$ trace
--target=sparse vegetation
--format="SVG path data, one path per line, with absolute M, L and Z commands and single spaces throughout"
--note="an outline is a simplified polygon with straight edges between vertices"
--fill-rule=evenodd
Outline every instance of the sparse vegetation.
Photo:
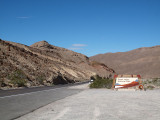
M 15 71 L 8 76 L 8 79 L 12 80 L 9 82 L 15 86 L 20 87 L 25 87 L 26 85 L 26 81 L 27 77 L 24 73 L 24 72 L 20 70 L 17 70 Z
M 39 84 L 44 85 L 45 76 L 43 75 L 41 75 L 36 78 L 36 79 Z
M 142 84 L 144 85 L 144 89 L 148 89 L 151 90 L 155 88 L 160 88 L 160 78 L 152 78 L 154 79 L 150 79 L 144 80 Z
M 93 83 L 90 84 L 90 88 L 105 88 L 110 89 L 112 87 L 113 79 L 105 78 L 101 78 L 103 77 L 95 76 L 97 77 L 92 77 L 93 81 L 94 80 Z M 93 78 L 94 78 L 95 79 L 93 79 Z
M 4 79 L 3 81 L 0 77 L 0 88 L 3 87 L 7 86 L 6 85 L 4 81 Z
M 160 78 L 155 78 L 152 80 L 154 85 L 159 86 L 160 86 Z
M 152 85 L 148 85 L 146 88 L 146 89 L 153 90 L 155 87 Z

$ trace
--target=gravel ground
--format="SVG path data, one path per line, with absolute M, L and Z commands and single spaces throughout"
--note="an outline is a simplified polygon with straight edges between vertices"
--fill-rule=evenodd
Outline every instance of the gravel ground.
M 82 86 L 77 86 L 77 89 L 83 89 L 85 90 L 75 95 L 70 96 L 52 103 L 37 110 L 23 116 L 17 119 L 18 120 L 135 120 L 133 119 L 140 120 L 160 120 L 160 90 L 137 91 L 116 91 L 105 89 L 89 89 L 88 90 L 87 85 L 80 85 Z M 76 87 L 70 87 L 72 88 L 67 88 L 70 89 L 76 89 Z

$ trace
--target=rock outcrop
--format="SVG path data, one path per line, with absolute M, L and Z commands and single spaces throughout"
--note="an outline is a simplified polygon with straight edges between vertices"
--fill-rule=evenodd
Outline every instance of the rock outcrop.
M 109 68 L 105 65 L 104 64 L 96 63 L 96 64 L 90 61 L 88 57 L 82 54 L 74 52 L 73 51 L 51 45 L 47 42 L 45 41 L 41 41 L 34 44 L 30 46 L 27 46 L 22 44 L 1 40 L 0 41 L 0 87 L 3 88 L 7 87 L 8 88 L 25 86 L 27 87 L 45 85 L 61 84 L 72 83 L 81 81 L 85 81 L 89 80 L 92 76 L 97 75 L 99 75 L 105 77 L 111 76 L 114 72 L 114 70 Z

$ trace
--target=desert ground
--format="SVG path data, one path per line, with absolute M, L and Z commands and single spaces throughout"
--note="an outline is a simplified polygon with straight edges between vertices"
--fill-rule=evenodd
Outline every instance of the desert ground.
M 160 91 L 159 89 L 143 91 L 116 91 L 109 89 L 89 89 L 87 84 L 83 85 L 81 85 L 68 88 L 69 89 L 83 89 L 83 91 L 79 93 L 65 98 L 49 104 L 21 117 L 16 120 L 135 120 L 133 119 L 140 120 L 159 120 L 160 118 Z

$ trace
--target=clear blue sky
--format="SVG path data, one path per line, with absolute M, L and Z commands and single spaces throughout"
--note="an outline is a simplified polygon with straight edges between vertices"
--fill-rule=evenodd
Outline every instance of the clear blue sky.
M 21 43 L 26 45 L 30 45 L 34 43 L 42 40 L 46 40 L 51 44 L 57 46 L 62 47 L 73 50 L 80 53 L 90 56 L 101 53 L 114 52 L 122 52 L 127 51 L 141 47 L 148 47 L 158 45 L 160 45 L 160 0 L 0 0 L 0 39 Z

